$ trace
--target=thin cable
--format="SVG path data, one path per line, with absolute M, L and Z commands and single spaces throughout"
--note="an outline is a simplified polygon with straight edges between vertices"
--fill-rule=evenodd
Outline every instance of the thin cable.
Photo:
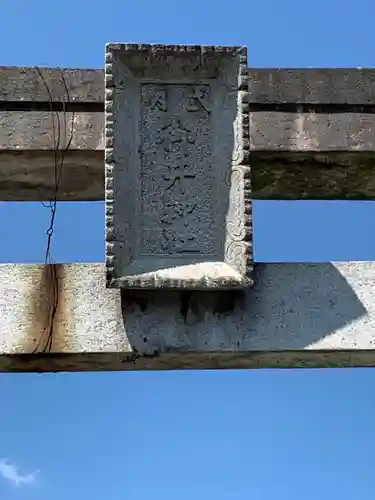
M 53 148 L 54 160 L 54 197 L 47 204 L 42 201 L 43 206 L 50 209 L 51 213 L 50 223 L 46 232 L 47 238 L 47 242 L 45 256 L 45 264 L 48 265 L 46 272 L 51 272 L 52 294 L 48 321 L 48 325 L 45 329 L 43 334 L 37 343 L 34 352 L 50 352 L 52 347 L 54 319 L 57 311 L 59 295 L 59 286 L 56 266 L 53 261 L 51 251 L 51 246 L 57 208 L 57 201 L 60 183 L 63 170 L 65 155 L 70 146 L 73 139 L 75 113 L 73 110 L 71 126 L 70 136 L 65 146 L 61 151 L 60 158 L 59 157 L 61 137 L 61 125 L 59 113 L 53 111 L 53 97 L 44 76 L 37 66 L 36 70 L 44 85 L 49 97 L 50 110 L 52 118 Z M 67 101 L 63 100 L 64 141 L 66 141 L 68 134 L 66 102 L 70 103 L 70 96 L 64 75 L 60 68 L 61 77 L 65 90 Z M 40 350 L 42 342 L 45 337 L 47 331 L 47 338 L 44 346 Z M 57 128 L 55 124 L 55 112 L 56 114 Z

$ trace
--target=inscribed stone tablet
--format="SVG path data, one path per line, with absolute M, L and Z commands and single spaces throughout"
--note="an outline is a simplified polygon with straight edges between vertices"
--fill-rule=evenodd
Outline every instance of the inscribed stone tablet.
M 243 47 L 218 47 L 108 44 L 106 48 L 106 98 L 105 102 L 106 140 L 106 259 L 108 287 L 146 288 L 217 289 L 252 285 L 252 242 L 247 75 L 247 50 Z

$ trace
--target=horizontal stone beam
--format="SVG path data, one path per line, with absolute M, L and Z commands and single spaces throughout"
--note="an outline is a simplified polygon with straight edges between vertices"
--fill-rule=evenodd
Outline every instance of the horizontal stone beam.
M 286 103 L 331 104 L 362 105 L 375 104 L 375 69 L 339 68 L 340 69 L 315 68 L 291 69 L 277 68 L 251 69 L 249 71 L 249 81 L 250 99 L 252 103 L 264 103 L 279 104 Z
M 0 151 L 49 150 L 64 150 L 68 148 L 72 150 L 85 150 L 89 152 L 97 149 L 104 150 L 104 113 L 87 113 L 35 111 L 0 111 Z
M 69 101 L 74 102 L 104 102 L 104 71 L 101 69 L 82 69 L 50 68 L 18 67 L 8 67 L 0 66 L 0 102 L 19 102 L 24 103 Z
M 249 68 L 250 103 L 299 103 L 324 104 L 345 104 L 350 105 L 375 104 L 375 69 L 358 69 L 354 68 L 338 69 L 312 69 Z M 55 102 L 68 101 L 80 103 L 85 102 L 104 103 L 104 73 L 102 69 L 88 69 L 44 68 L 37 69 L 32 67 L 0 67 L 0 101 L 29 103 L 42 102 L 48 103 L 51 99 Z
M 250 113 L 250 138 L 252 151 L 322 151 L 375 151 L 375 114 L 363 113 L 292 113 L 265 111 Z
M 251 111 L 251 152 L 253 195 L 255 199 L 335 199 L 374 200 L 375 186 L 375 146 L 374 142 L 375 114 L 361 110 L 361 106 L 375 105 L 375 70 L 337 69 L 317 70 L 250 69 L 250 106 L 257 111 Z M 57 200 L 81 201 L 100 200 L 104 199 L 103 120 L 104 77 L 103 70 L 43 68 L 39 70 L 34 68 L 0 67 L 0 201 L 31 201 L 52 199 L 55 195 L 54 176 L 56 160 L 62 168 L 62 175 Z M 329 106 L 325 112 L 315 110 L 314 106 L 322 104 Z M 289 104 L 293 104 L 292 110 L 285 110 Z M 60 148 L 62 158 L 54 150 Z M 356 112 L 350 107 L 360 105 Z
M 375 366 L 375 263 L 368 262 L 293 264 L 256 264 L 255 287 L 244 292 L 181 293 L 177 292 L 154 293 L 143 291 L 126 293 L 105 288 L 104 264 L 34 265 L 0 265 L 0 371 L 42 372 L 48 371 L 241 368 L 282 367 L 330 367 Z
M 251 154 L 252 176 L 252 194 L 254 199 L 289 200 L 371 200 L 375 199 L 375 153 L 363 152 L 324 152 L 320 153 L 308 152 L 266 152 L 258 151 Z M 68 150 L 57 155 L 51 150 L 5 151 L 0 149 L 0 201 L 29 201 L 52 200 L 55 195 L 55 162 L 61 170 L 61 177 L 57 194 L 57 201 L 93 201 L 104 200 L 104 152 L 100 150 Z
M 290 151 L 294 152 L 309 151 L 354 151 L 375 151 L 375 114 L 353 113 L 318 114 L 314 113 L 290 113 L 266 111 L 250 113 L 250 146 L 252 151 Z M 104 148 L 104 113 L 90 112 L 77 112 L 19 111 L 0 111 L 0 150 L 8 151 L 17 150 L 42 150 L 65 149 L 69 146 L 71 150 L 82 149 L 91 151 Z
M 0 150 L 0 201 L 45 201 L 54 199 L 56 190 L 55 169 L 57 164 L 57 172 L 61 171 L 59 186 L 56 199 L 60 201 L 91 201 L 104 200 L 104 151 L 70 150 L 65 153 L 61 152 L 57 154 L 49 150 L 40 151 L 36 150 L 24 151 L 4 151 Z

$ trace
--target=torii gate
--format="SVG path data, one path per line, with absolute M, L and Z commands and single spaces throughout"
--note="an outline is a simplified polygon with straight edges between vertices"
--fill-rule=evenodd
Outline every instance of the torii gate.
M 55 371 L 225 368 L 375 366 L 375 265 L 371 262 L 270 264 L 252 263 L 251 199 L 329 199 L 372 200 L 375 196 L 375 70 L 353 69 L 247 69 L 246 48 L 235 47 L 161 46 L 108 44 L 105 75 L 101 70 L 48 69 L 0 67 L 0 199 L 4 201 L 81 201 L 106 200 L 107 263 L 89 264 L 53 264 L 0 266 L 0 371 Z

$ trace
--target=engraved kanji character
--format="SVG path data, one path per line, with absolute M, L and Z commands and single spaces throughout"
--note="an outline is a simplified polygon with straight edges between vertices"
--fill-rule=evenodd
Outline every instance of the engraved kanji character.
M 189 223 L 188 218 L 189 215 L 192 214 L 197 204 L 194 202 L 188 202 L 184 201 L 184 202 L 175 201 L 166 203 L 165 208 L 164 214 L 162 216 L 161 221 L 167 224 L 171 224 L 177 218 L 182 218 L 184 226 L 187 227 Z
M 151 110 L 158 109 L 159 111 L 166 112 L 167 110 L 167 103 L 166 92 L 165 88 L 158 86 L 149 86 L 145 88 L 144 97 L 144 104 L 148 105 Z
M 201 86 L 193 86 L 188 89 L 188 103 L 185 109 L 189 112 L 204 111 L 207 113 L 210 113 L 209 96 L 210 89 L 206 84 Z
M 181 195 L 185 194 L 186 190 L 186 183 L 187 179 L 193 179 L 196 177 L 196 173 L 186 170 L 190 165 L 183 164 L 179 164 L 176 166 L 170 167 L 170 171 L 168 174 L 164 174 L 163 177 L 168 183 L 166 187 L 167 190 L 171 189 L 174 185 L 178 184 Z
M 190 231 L 186 230 L 187 231 L 180 231 L 176 232 L 176 249 L 177 253 L 185 253 L 190 252 L 188 253 L 196 252 L 199 250 L 192 248 L 192 242 L 195 242 L 196 238 L 196 234 Z
M 174 231 L 173 228 L 165 228 L 163 231 L 164 242 L 163 243 L 163 249 L 173 254 L 173 250 L 178 253 L 193 253 L 199 251 L 191 247 L 191 243 L 196 240 L 196 234 L 188 230 L 184 231 Z
M 170 123 L 162 127 L 158 137 L 157 136 L 156 143 L 159 144 L 164 144 L 164 148 L 166 152 L 172 152 L 173 146 L 177 144 L 181 146 L 186 156 L 187 153 L 187 148 L 189 144 L 191 145 L 195 143 L 191 130 L 183 126 L 179 118 L 172 118 Z

